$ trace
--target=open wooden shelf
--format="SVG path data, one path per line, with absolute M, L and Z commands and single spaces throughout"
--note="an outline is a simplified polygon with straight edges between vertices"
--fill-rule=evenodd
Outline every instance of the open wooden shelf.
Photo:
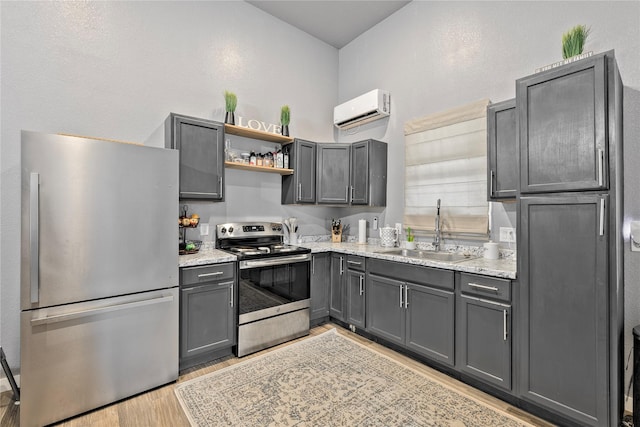
M 285 145 L 293 142 L 293 138 L 280 135 L 280 134 L 271 133 L 252 129 L 228 124 L 225 124 L 225 131 L 226 133 L 243 137 L 257 139 L 266 141 L 279 143 Z
M 233 169 L 237 169 L 244 170 L 260 172 L 272 173 L 276 173 L 282 175 L 292 175 L 295 171 L 292 169 L 277 168 L 271 167 L 256 166 L 233 162 L 225 161 L 225 167 Z

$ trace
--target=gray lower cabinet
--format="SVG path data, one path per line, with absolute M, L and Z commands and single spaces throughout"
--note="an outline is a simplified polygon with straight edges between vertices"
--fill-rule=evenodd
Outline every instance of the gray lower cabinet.
M 512 310 L 510 293 L 511 281 L 464 273 L 460 273 L 460 293 L 457 304 L 456 341 L 456 358 L 458 371 L 509 392 L 512 392 Z
M 347 304 L 347 318 L 345 322 L 359 328 L 365 328 L 365 257 L 347 255 L 347 277 L 346 282 Z
M 594 426 L 609 425 L 609 378 L 611 362 L 609 358 L 609 330 L 612 326 L 609 320 L 609 234 L 608 195 L 583 193 L 571 195 L 550 195 L 542 197 L 522 197 L 520 210 L 519 279 L 521 288 L 519 311 L 522 315 L 519 330 L 520 366 L 520 395 L 522 399 L 584 425 Z
M 331 257 L 330 284 L 330 316 L 335 319 L 342 321 L 346 321 L 346 270 L 345 266 L 346 262 L 346 255 L 332 253 Z
M 331 268 L 331 257 L 330 253 L 317 253 L 312 255 L 310 285 L 310 297 L 311 301 L 310 318 L 311 322 L 329 317 L 330 313 L 330 293 L 331 277 L 328 273 Z
M 379 260 L 369 260 L 366 281 L 366 319 L 367 331 L 393 343 L 401 345 L 419 354 L 450 366 L 454 366 L 455 324 L 455 308 L 454 275 L 453 271 L 404 264 Z
M 293 175 L 284 175 L 282 178 L 282 187 L 281 200 L 282 204 L 312 203 L 316 203 L 316 143 L 299 139 L 295 139 L 293 143 L 287 146 L 290 162 L 290 166 L 294 171 Z
M 218 122 L 171 113 L 165 122 L 165 147 L 179 150 L 179 198 L 184 199 L 197 199 L 217 201 L 223 201 L 224 175 L 224 124 Z
M 211 359 L 207 356 L 220 350 L 231 349 L 236 343 L 236 331 L 234 291 L 235 287 L 235 263 L 229 263 L 192 267 L 180 268 L 180 370 Z
M 350 177 L 350 162 L 351 144 L 337 143 L 318 143 L 317 148 L 317 203 L 322 204 L 349 204 Z
M 492 104 L 487 107 L 487 128 L 488 194 L 488 200 L 494 200 L 515 199 L 518 185 L 518 162 L 516 150 L 518 143 L 516 127 L 516 103 L 515 98 L 507 101 Z

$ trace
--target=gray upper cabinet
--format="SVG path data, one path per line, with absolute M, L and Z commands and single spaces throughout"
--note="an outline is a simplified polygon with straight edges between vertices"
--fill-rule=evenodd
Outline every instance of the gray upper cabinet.
M 520 344 L 520 376 L 521 398 L 569 418 L 582 425 L 596 426 L 609 425 L 609 387 L 608 374 L 611 364 L 609 357 L 609 316 L 608 245 L 609 233 L 608 194 L 574 194 L 521 198 L 519 264 L 521 326 L 519 330 Z
M 165 147 L 179 150 L 179 198 L 184 199 L 200 199 L 216 201 L 223 201 L 224 175 L 224 124 L 217 122 L 171 113 L 165 122 Z
M 351 144 L 351 159 L 350 182 L 351 188 L 350 201 L 352 205 L 386 206 L 387 170 L 387 144 L 383 142 L 375 140 L 366 140 Z
M 517 80 L 516 91 L 520 152 L 520 193 L 528 193 L 608 189 L 607 165 L 608 161 L 607 140 L 608 136 L 607 113 L 607 72 L 606 56 L 602 54 Z
M 507 101 L 492 104 L 487 107 L 487 134 L 488 188 L 488 200 L 494 200 L 515 199 L 518 182 L 518 169 L 517 146 L 518 142 L 516 124 L 516 103 L 515 98 Z
M 331 257 L 329 253 L 317 253 L 312 255 L 310 286 L 310 297 L 311 301 L 310 314 L 310 320 L 313 321 L 329 317 L 330 280 L 331 276 L 326 272 L 330 271 L 331 263 Z
M 293 143 L 287 146 L 290 158 L 290 167 L 294 169 L 294 175 L 286 175 L 282 177 L 282 204 L 311 203 L 316 203 L 316 143 L 299 139 L 295 139 Z
M 322 204 L 349 204 L 350 177 L 350 164 L 351 144 L 333 143 L 319 143 L 317 146 L 317 203 Z
M 387 172 L 387 143 L 375 140 L 367 140 L 351 144 L 333 143 L 317 143 L 317 204 L 349 205 L 386 206 Z

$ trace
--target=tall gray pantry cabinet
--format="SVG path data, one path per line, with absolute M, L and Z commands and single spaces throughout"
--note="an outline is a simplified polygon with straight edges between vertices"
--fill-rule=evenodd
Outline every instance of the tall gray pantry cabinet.
M 526 409 L 541 410 L 560 423 L 570 422 L 591 426 L 619 426 L 623 408 L 623 332 L 622 206 L 622 84 L 612 50 L 567 65 L 519 79 L 516 84 L 520 163 L 518 249 L 520 292 L 520 323 L 518 339 L 520 352 L 519 395 Z

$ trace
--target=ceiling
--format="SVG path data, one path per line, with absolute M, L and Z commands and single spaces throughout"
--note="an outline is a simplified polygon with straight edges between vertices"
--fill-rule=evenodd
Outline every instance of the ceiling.
M 251 1 L 247 0 L 247 2 L 275 17 L 339 49 L 343 47 L 363 33 L 409 3 L 411 1 L 391 0 L 380 0 L 376 1 L 360 0 L 329 0 L 325 1 L 319 0 L 265 0 Z

